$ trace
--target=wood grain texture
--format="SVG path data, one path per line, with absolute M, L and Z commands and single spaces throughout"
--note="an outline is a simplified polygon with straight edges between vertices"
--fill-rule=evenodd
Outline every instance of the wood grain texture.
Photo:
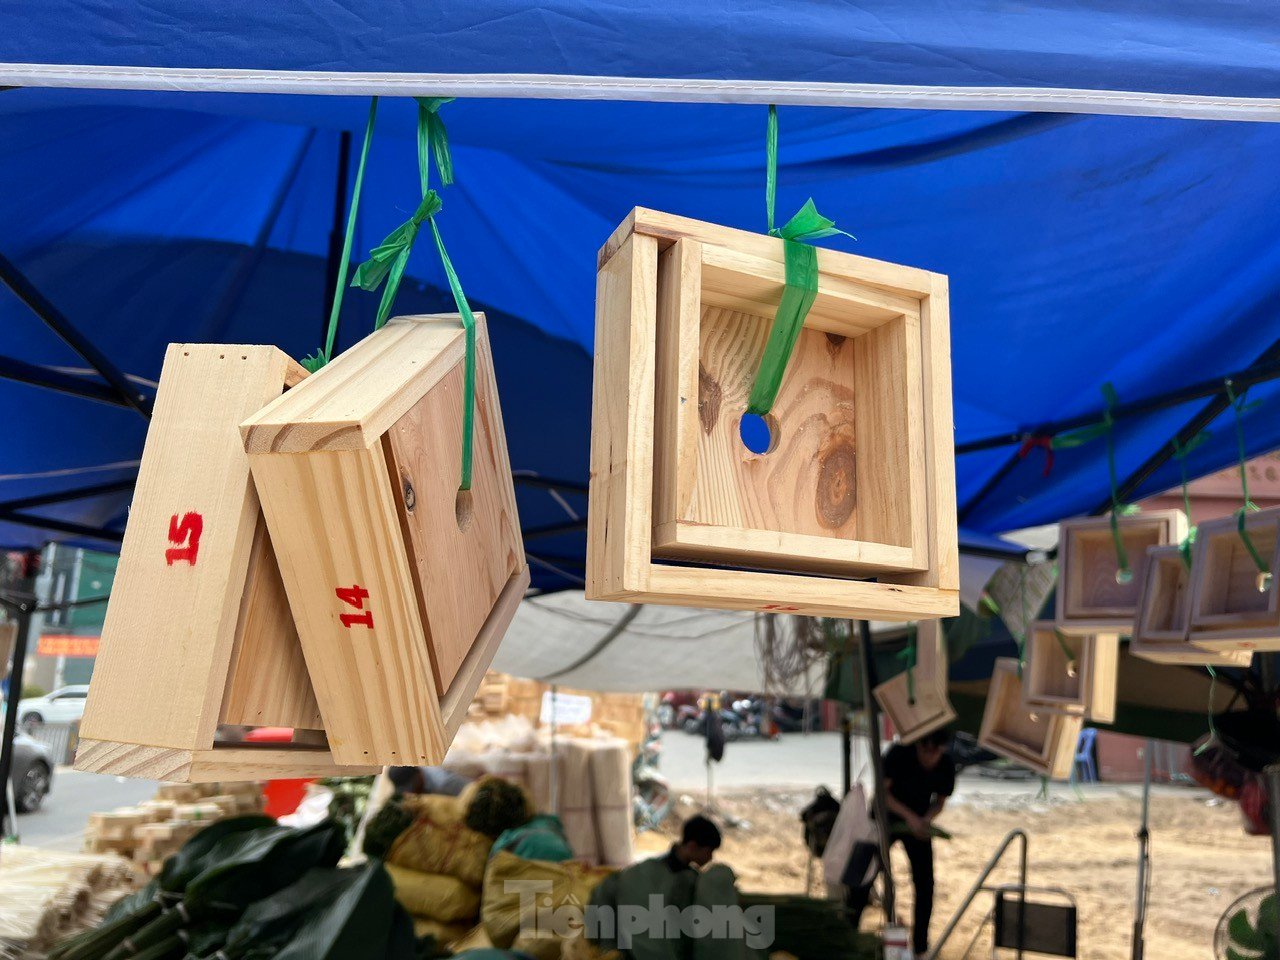
M 81 739 L 77 750 L 76 769 L 100 774 L 174 782 L 206 782 L 334 776 L 354 777 L 378 774 L 380 768 L 375 766 L 353 767 L 336 764 L 327 749 L 310 749 L 276 745 L 222 745 L 209 749 L 194 751 L 135 744 Z
M 412 561 L 415 589 L 440 697 L 445 694 L 511 577 L 526 566 L 486 325 L 477 317 L 477 373 L 472 486 L 462 520 L 458 517 L 462 443 L 463 365 L 458 363 L 391 427 L 387 434 L 387 453 L 395 483 L 398 518 Z
M 1055 779 L 1064 779 L 1071 773 L 1078 737 L 1083 725 L 1083 717 L 1056 713 L 1031 711 L 1023 704 L 1022 681 L 1018 674 L 1018 661 L 1013 658 L 996 658 L 986 699 L 984 713 L 979 736 L 979 745 L 1024 766 L 1041 775 Z
M 306 391 L 291 391 L 241 424 L 245 449 L 251 453 L 365 449 L 375 443 L 444 375 L 454 368 L 464 355 L 465 343 L 460 321 L 456 313 L 393 318 L 388 324 L 339 356 L 308 378 Z
M 168 348 L 135 490 L 82 727 L 84 738 L 184 749 L 211 747 L 219 718 L 260 513 L 238 429 L 239 422 L 279 396 L 288 378 L 296 375 L 297 365 L 274 347 L 174 343 Z M 202 525 L 195 561 L 166 562 L 172 524 L 190 513 L 200 514 Z
M 1238 533 L 1237 519 L 1233 516 L 1205 522 L 1199 526 L 1193 557 L 1190 642 L 1214 652 L 1237 650 L 1267 652 L 1280 650 L 1280 509 L 1271 509 L 1250 514 L 1246 520 L 1246 529 L 1256 550 L 1269 563 L 1270 579 L 1260 591 L 1257 565 Z
M 1133 576 L 1129 583 L 1119 583 L 1116 578 L 1119 565 L 1108 516 L 1067 520 L 1060 524 L 1060 572 L 1055 621 L 1064 632 L 1081 633 L 1130 629 L 1135 620 L 1139 595 L 1146 576 L 1147 551 L 1149 547 L 1181 543 L 1187 529 L 1185 515 L 1177 510 L 1147 512 L 1118 518 L 1118 526 Z
M 335 758 L 342 763 L 439 764 L 446 749 L 433 671 L 397 511 L 398 493 L 389 481 L 392 475 L 382 443 L 368 449 L 314 452 L 309 454 L 254 453 L 250 458 L 309 671 Z M 360 623 L 345 625 L 340 617 L 358 612 L 335 593 L 358 586 L 369 592 L 360 609 L 371 614 L 371 627 Z
M 323 725 L 274 551 L 264 521 L 259 517 L 220 718 L 221 723 L 252 726 L 277 726 L 316 730 L 323 730 Z
M 588 526 L 586 596 L 590 599 L 609 599 L 646 589 L 650 562 L 653 491 L 654 375 L 656 346 L 657 244 L 653 238 L 640 236 L 628 239 L 598 273 L 597 286 Z

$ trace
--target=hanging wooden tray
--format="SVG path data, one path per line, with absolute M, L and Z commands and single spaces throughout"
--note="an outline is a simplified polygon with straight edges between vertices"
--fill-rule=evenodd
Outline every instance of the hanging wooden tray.
M 771 446 L 764 454 L 751 454 L 738 433 L 747 397 L 784 284 L 783 241 L 775 238 L 637 208 L 601 250 L 598 275 L 587 590 L 588 598 L 891 620 L 934 618 L 958 613 L 958 570 L 946 277 L 920 270 L 826 250 L 818 250 L 819 288 L 770 417 Z
M 1187 533 L 1186 517 L 1179 510 L 1163 510 L 1118 517 L 1117 521 L 1133 578 L 1123 583 L 1116 580 L 1119 567 L 1109 516 L 1064 520 L 1060 525 L 1060 573 L 1057 594 L 1056 623 L 1066 633 L 1084 633 L 1128 630 L 1134 622 L 1138 597 L 1146 572 L 1147 547 L 1180 543 Z
M 238 423 L 307 375 L 281 351 L 269 346 L 172 344 L 166 354 L 81 728 L 76 769 L 154 779 L 199 781 L 360 774 L 374 769 L 340 767 L 323 741 L 323 723 L 308 676 L 239 435 Z M 284 726 L 304 731 L 295 745 L 239 744 L 227 725 Z
M 1052 621 L 1038 621 L 1028 628 L 1023 676 L 1023 703 L 1031 710 L 1040 713 L 1046 711 L 1076 715 L 1100 723 L 1113 723 L 1115 718 L 1120 637 L 1116 634 L 1059 634 Z
M 1237 518 L 1233 516 L 1199 524 L 1193 559 L 1191 614 L 1191 642 L 1210 651 L 1240 650 L 1265 652 L 1280 651 L 1280 578 L 1275 575 L 1280 566 L 1280 508 L 1251 513 L 1246 519 L 1246 530 L 1255 548 L 1268 566 L 1269 576 L 1261 579 L 1256 563 L 1239 534 Z
M 1252 660 L 1252 650 L 1211 651 L 1190 641 L 1191 574 L 1178 546 L 1148 547 L 1146 573 L 1139 596 L 1138 611 L 1129 646 L 1129 654 L 1158 663 L 1218 666 L 1247 667 Z
M 439 764 L 529 583 L 484 315 L 478 313 L 474 469 L 470 494 L 460 493 L 465 336 L 458 314 L 395 318 L 242 424 L 243 437 L 334 754 L 343 761 L 388 764 Z
M 979 745 L 1022 765 L 1043 776 L 1059 780 L 1068 777 L 1072 771 L 1078 738 L 1083 726 L 1083 717 L 1059 713 L 1031 711 L 1023 703 L 1023 683 L 1018 674 L 1018 661 L 1013 658 L 998 658 L 995 662 L 989 686 L 979 738 Z

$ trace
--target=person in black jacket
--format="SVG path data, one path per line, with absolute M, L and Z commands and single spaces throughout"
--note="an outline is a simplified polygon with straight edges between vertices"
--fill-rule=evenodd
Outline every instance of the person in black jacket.
M 952 737 L 945 729 L 929 733 L 911 745 L 895 744 L 886 752 L 883 765 L 885 797 L 889 818 L 890 842 L 901 841 L 908 858 L 914 891 L 913 949 L 919 957 L 928 951 L 928 931 L 934 898 L 934 863 L 932 839 L 933 823 L 954 791 L 956 771 L 954 763 L 947 751 Z M 847 901 L 855 929 L 868 902 L 871 888 L 869 886 L 849 888 Z

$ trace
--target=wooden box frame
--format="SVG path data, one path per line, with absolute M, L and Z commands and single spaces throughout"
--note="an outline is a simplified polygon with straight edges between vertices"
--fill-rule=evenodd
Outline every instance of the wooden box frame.
M 1132 655 L 1158 663 L 1239 667 L 1247 667 L 1252 659 L 1252 650 L 1232 650 L 1210 651 L 1190 641 L 1190 613 L 1193 578 L 1184 560 L 1180 546 L 1148 547 L 1146 573 L 1139 599 L 1137 616 L 1133 627 L 1129 650 Z
M 1187 520 L 1180 510 L 1160 510 L 1118 517 L 1117 521 L 1133 576 L 1129 583 L 1121 584 L 1116 581 L 1118 564 L 1108 515 L 1063 521 L 1060 525 L 1060 573 L 1056 604 L 1056 624 L 1066 633 L 1110 632 L 1129 630 L 1137 613 L 1138 596 L 1146 577 L 1147 547 L 1181 543 L 1187 533 Z
M 1260 555 L 1269 561 L 1271 576 L 1269 586 L 1263 591 L 1257 591 L 1258 568 L 1240 537 L 1236 516 L 1207 521 L 1199 525 L 1193 558 L 1191 613 L 1191 642 L 1209 651 L 1280 651 L 1280 536 L 1280 509 L 1269 509 L 1247 515 L 1246 529 Z
M 1018 674 L 1018 661 L 1014 658 L 996 658 L 987 695 L 979 739 L 979 745 L 1051 779 L 1066 779 L 1072 771 L 1079 734 L 1083 727 L 1083 718 L 1060 713 L 1031 711 L 1023 702 L 1023 683 Z
M 529 583 L 485 318 L 477 313 L 473 486 L 468 495 L 460 492 L 465 334 L 458 314 L 397 317 L 243 423 L 241 429 L 303 648 L 335 757 L 349 763 L 440 764 Z
M 910 682 L 905 671 L 876 686 L 872 691 L 882 709 L 892 722 L 901 742 L 908 745 L 933 731 L 949 725 L 957 718 L 948 696 L 948 660 L 940 621 L 920 621 L 917 633 L 917 660 Z
M 959 587 L 946 278 L 926 271 L 818 249 L 819 291 L 802 335 L 873 336 L 892 328 L 902 357 L 894 368 L 905 414 L 882 395 L 867 405 L 888 423 L 904 423 L 906 460 L 894 459 L 868 497 L 898 498 L 905 541 L 882 549 L 866 542 L 814 536 L 783 536 L 781 531 L 682 523 L 678 503 L 690 492 L 689 457 L 697 445 L 698 345 L 694 341 L 703 293 L 714 289 L 719 302 L 770 315 L 783 290 L 783 243 L 775 238 L 636 208 L 599 252 L 587 585 L 588 598 L 903 621 L 956 615 Z M 724 564 L 754 568 L 786 567 L 786 572 L 724 568 Z M 841 322 L 841 310 L 852 310 L 853 321 Z M 871 426 L 862 439 L 874 448 Z
M 305 371 L 275 347 L 207 344 L 173 344 L 167 350 L 80 732 L 75 768 L 85 771 L 168 780 L 197 781 L 363 774 L 375 768 L 339 766 L 324 743 L 323 729 L 239 435 L 238 422 L 307 376 Z M 246 744 L 220 737 L 219 727 L 226 724 L 297 727 L 294 744 Z
M 1080 716 L 1100 723 L 1114 723 L 1116 709 L 1119 653 L 1119 636 L 1115 634 L 1062 634 L 1060 642 L 1055 622 L 1039 621 L 1031 624 L 1027 632 L 1023 678 L 1023 703 L 1035 712 L 1056 712 Z M 1074 671 L 1071 670 L 1064 644 L 1073 653 Z

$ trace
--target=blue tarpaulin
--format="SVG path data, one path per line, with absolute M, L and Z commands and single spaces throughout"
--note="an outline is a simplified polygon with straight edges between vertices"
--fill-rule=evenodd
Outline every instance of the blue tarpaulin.
M 880 3 L 626 4 L 476 2 L 462 5 L 50 2 L 35 15 L 26 4 L 0 2 L 0 82 L 27 85 L 0 93 L 0 252 L 127 375 L 154 382 L 168 341 L 273 342 L 299 358 L 321 343 L 338 168 L 355 162 L 371 92 L 403 95 L 382 100 L 355 240 L 358 259 L 412 212 L 418 198 L 412 94 L 478 93 L 445 107 L 458 183 L 444 190 L 440 228 L 472 304 L 488 313 L 513 469 L 586 486 L 596 249 L 636 204 L 763 232 L 765 104 L 884 103 L 894 108 L 782 106 L 778 209 L 784 219 L 808 197 L 852 234 L 823 244 L 950 275 L 957 442 L 1100 410 L 1104 381 L 1128 401 L 1245 368 L 1278 340 L 1277 125 L 1193 117 L 1280 118 L 1280 28 L 1260 7 L 1218 4 L 941 3 L 925 8 Z M 0 380 L 0 503 L 133 475 L 146 423 L 130 410 Z M 1110 490 L 1104 443 L 1057 451 L 1051 473 L 1035 449 L 991 488 L 1016 446 L 958 457 L 958 493 L 973 540 L 1095 509 Z M 0 355 L 94 380 L 80 359 L 15 298 L 0 290 Z M 1116 472 L 1129 476 L 1205 404 L 1199 400 L 1119 423 Z M 433 247 L 424 241 L 415 252 L 397 312 L 453 310 Z M 583 571 L 581 532 L 530 539 L 542 587 L 565 586 Z M 128 491 L 25 510 L 29 514 L 121 530 Z M 526 530 L 585 514 L 585 496 L 522 487 L 519 506 Z M 1260 385 L 1244 424 L 1250 454 L 1280 447 L 1277 389 Z M 1236 441 L 1227 415 L 1188 462 L 1193 477 L 1233 462 Z M 349 345 L 371 329 L 377 295 L 349 292 L 338 345 Z M 0 522 L 0 544 L 27 545 L 69 534 Z M 1140 486 L 1137 496 L 1176 485 L 1179 466 L 1169 461 Z

